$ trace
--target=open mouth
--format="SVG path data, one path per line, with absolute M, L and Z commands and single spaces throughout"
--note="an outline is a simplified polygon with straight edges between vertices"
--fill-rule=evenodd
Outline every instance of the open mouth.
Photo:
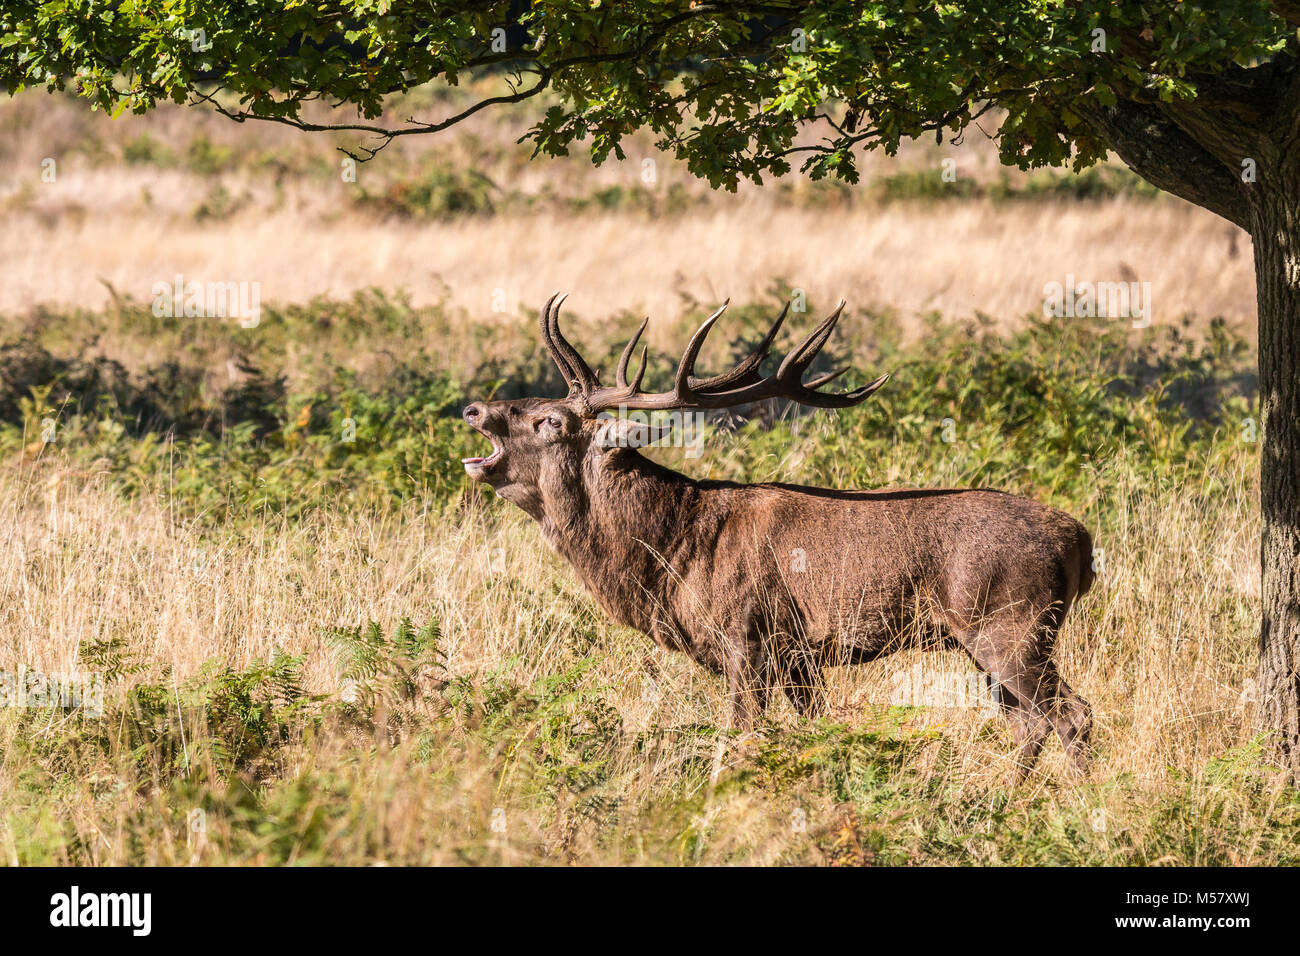
M 462 459 L 462 464 L 469 468 L 480 471 L 489 468 L 499 461 L 503 453 L 503 447 L 494 436 L 481 432 L 490 441 L 493 447 L 492 453 L 485 457 L 467 457 Z

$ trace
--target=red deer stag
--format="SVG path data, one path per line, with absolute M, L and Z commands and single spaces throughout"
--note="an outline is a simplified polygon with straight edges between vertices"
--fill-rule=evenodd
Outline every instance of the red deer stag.
M 1071 515 L 1025 498 L 991 490 L 906 489 L 847 491 L 781 484 L 694 480 L 649 460 L 634 450 L 664 435 L 607 410 L 715 410 L 776 397 L 823 409 L 857 406 L 885 383 L 888 374 L 849 392 L 819 390 L 843 371 L 801 381 L 836 326 L 843 302 L 766 377 L 759 370 L 789 310 L 788 304 L 755 351 L 729 372 L 704 379 L 694 375 L 697 357 L 722 308 L 703 323 L 687 344 L 669 392 L 642 392 L 646 350 L 630 383 L 627 368 L 645 321 L 621 354 L 614 386 L 601 386 L 596 373 L 559 331 L 560 296 L 552 296 L 541 316 L 542 339 L 571 389 L 567 397 L 475 402 L 464 408 L 464 419 L 493 444 L 491 455 L 464 459 L 465 470 L 536 519 L 547 542 L 570 562 L 606 613 L 728 679 L 733 726 L 749 729 L 778 686 L 804 716 L 820 708 L 823 666 L 872 660 L 918 641 L 924 646 L 960 646 L 991 679 L 1015 731 L 1017 766 L 1027 772 L 1053 728 L 1076 767 L 1084 768 L 1091 710 L 1062 680 L 1050 656 L 1066 611 L 1092 584 L 1090 535 Z

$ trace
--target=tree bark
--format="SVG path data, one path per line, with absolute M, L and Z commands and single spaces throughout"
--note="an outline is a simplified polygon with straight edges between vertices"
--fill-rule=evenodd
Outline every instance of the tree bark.
M 1261 457 L 1262 561 L 1262 619 L 1258 681 L 1258 703 L 1263 730 L 1271 731 L 1275 750 L 1296 783 L 1300 783 L 1300 584 L 1300 175 L 1284 161 L 1274 175 L 1261 177 L 1260 192 L 1252 204 L 1252 232 L 1257 285 L 1260 387 L 1263 444 Z
M 1109 108 L 1081 105 L 1074 107 L 1107 141 L 1112 149 L 1129 168 L 1159 188 L 1213 212 L 1242 228 L 1249 229 L 1249 194 L 1236 169 L 1230 168 L 1212 155 L 1158 107 L 1121 100 Z
M 1137 104 L 1121 100 L 1113 107 L 1081 111 L 1130 167 L 1154 184 L 1214 212 L 1248 230 L 1252 234 L 1257 287 L 1261 422 L 1262 610 L 1257 688 L 1258 720 L 1295 785 L 1300 786 L 1300 64 L 1287 55 L 1270 62 L 1205 82 L 1206 97 L 1178 104 Z M 1256 182 L 1243 180 L 1241 162 L 1254 160 Z M 1300 22 L 1300 2 L 1291 5 Z

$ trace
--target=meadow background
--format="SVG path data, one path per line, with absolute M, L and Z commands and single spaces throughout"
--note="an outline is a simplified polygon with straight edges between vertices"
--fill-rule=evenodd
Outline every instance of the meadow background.
M 10 863 L 351 863 L 1262 864 L 1296 862 L 1300 801 L 1269 768 L 1253 723 L 1259 584 L 1253 280 L 1249 237 L 1209 213 L 1155 192 L 1120 167 L 1024 174 L 997 167 L 991 145 L 973 128 L 960 145 L 913 144 L 896 159 L 871 158 L 856 187 L 791 178 L 731 194 L 712 192 L 636 137 L 625 161 L 593 169 L 584 157 L 534 162 L 514 139 L 529 114 L 509 109 L 438 137 L 396 142 L 346 182 L 336 140 L 174 108 L 113 121 L 67 98 L 35 93 L 0 102 L 0 503 L 0 673 L 100 674 L 103 714 L 75 708 L 0 707 L 0 857 Z M 836 414 L 765 405 L 714 417 L 703 456 L 653 453 L 691 475 L 843 486 L 987 485 L 1032 495 L 1077 514 L 1094 533 L 1100 578 L 1061 633 L 1060 670 L 1095 709 L 1095 767 L 1085 780 L 1068 774 L 1055 741 L 1025 785 L 1008 787 L 1009 728 L 962 691 L 974 669 L 958 654 L 905 654 L 832 674 L 830 715 L 812 724 L 779 707 L 753 739 L 737 741 L 725 726 L 722 682 L 604 618 L 524 515 L 465 479 L 458 459 L 483 447 L 458 414 L 467 399 L 563 392 L 535 333 L 536 311 L 554 289 L 570 290 L 566 330 L 605 367 L 645 313 L 661 380 L 692 327 L 724 297 L 733 303 L 701 360 L 715 370 L 751 345 L 796 288 L 809 304 L 790 336 L 846 298 L 851 306 L 824 361 L 851 360 L 861 382 L 888 368 L 895 377 L 868 405 Z M 1043 318 L 1043 286 L 1065 279 L 1152 282 L 1153 321 Z M 150 289 L 180 273 L 187 280 L 260 283 L 261 322 L 155 316 Z M 442 111 L 444 97 L 420 90 L 392 112 Z

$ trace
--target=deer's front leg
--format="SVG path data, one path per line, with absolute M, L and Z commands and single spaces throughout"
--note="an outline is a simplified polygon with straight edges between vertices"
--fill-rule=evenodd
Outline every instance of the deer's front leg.
M 743 732 L 752 730 L 766 705 L 767 687 L 764 673 L 763 658 L 764 643 L 762 639 L 760 616 L 751 606 L 728 634 L 723 656 L 724 671 L 728 681 L 732 728 Z

